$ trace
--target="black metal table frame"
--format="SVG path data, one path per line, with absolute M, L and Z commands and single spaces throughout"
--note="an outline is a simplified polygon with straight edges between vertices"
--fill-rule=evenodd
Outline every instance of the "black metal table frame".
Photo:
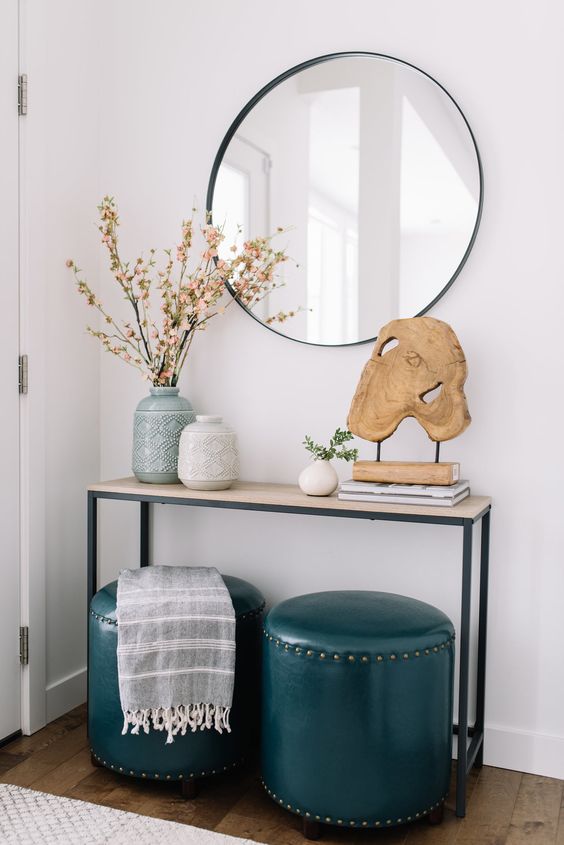
M 461 617 L 459 640 L 459 683 L 458 724 L 454 724 L 454 733 L 458 735 L 456 803 L 456 816 L 465 817 L 467 776 L 473 765 L 481 767 L 483 760 L 488 587 L 490 520 L 491 508 L 489 504 L 474 517 L 450 517 L 439 514 L 427 515 L 392 512 L 377 512 L 342 509 L 333 510 L 316 507 L 228 501 L 202 498 L 160 497 L 156 495 L 90 490 L 88 494 L 87 573 L 88 608 L 97 588 L 98 536 L 97 501 L 101 499 L 135 501 L 140 503 L 140 567 L 149 565 L 150 522 L 150 504 L 160 504 L 312 515 L 318 516 L 446 525 L 463 528 L 462 558 Z M 470 626 L 472 571 L 473 525 L 481 520 L 480 574 L 476 702 L 475 723 L 468 725 Z M 466 742 L 461 742 L 461 737 L 466 737 Z

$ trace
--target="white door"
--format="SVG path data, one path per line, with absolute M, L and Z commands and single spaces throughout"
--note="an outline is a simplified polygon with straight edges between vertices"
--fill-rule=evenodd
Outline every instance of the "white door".
M 19 253 L 18 126 L 17 92 L 18 72 L 18 0 L 1 0 L 0 5 L 0 253 L 2 264 L 0 283 L 0 384 L 1 388 L 0 409 L 1 476 L 0 481 L 0 741 L 20 729 L 20 674 L 19 651 L 20 599 L 19 513 L 20 509 L 19 460 L 19 399 L 17 378 L 19 305 L 18 258 Z

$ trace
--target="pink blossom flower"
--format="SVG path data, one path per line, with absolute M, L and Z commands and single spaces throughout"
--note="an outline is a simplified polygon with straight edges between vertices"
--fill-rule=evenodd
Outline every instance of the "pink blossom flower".
M 81 272 L 70 258 L 65 263 L 74 272 L 77 288 L 90 306 L 98 308 L 109 325 L 118 327 L 125 345 L 113 345 L 109 335 L 89 328 L 89 333 L 97 337 L 108 351 L 139 367 L 145 378 L 154 384 L 167 384 L 178 377 L 181 363 L 177 358 L 181 342 L 183 347 L 193 331 L 206 329 L 209 318 L 225 312 L 225 306 L 216 307 L 225 290 L 226 281 L 231 281 L 237 298 L 252 307 L 277 284 L 271 280 L 278 265 L 287 258 L 283 251 L 276 252 L 272 249 L 270 238 L 257 238 L 245 241 L 242 251 L 234 244 L 230 247 L 231 257 L 227 260 L 218 258 L 218 246 L 224 239 L 222 229 L 213 225 L 208 214 L 201 229 L 206 246 L 192 271 L 186 271 L 192 240 L 193 220 L 182 222 L 182 241 L 177 244 L 175 253 L 167 250 L 165 263 L 156 268 L 155 249 L 149 249 L 149 256 L 144 263 L 142 255 L 130 263 L 121 260 L 119 252 L 117 233 L 119 220 L 113 197 L 105 196 L 99 206 L 100 220 L 99 231 L 102 241 L 108 248 L 111 271 L 135 310 L 135 320 L 117 323 L 105 312 L 101 303 L 87 283 L 80 278 Z M 150 291 L 154 290 L 161 314 L 161 325 L 154 324 Z M 276 315 L 269 319 L 281 321 L 297 312 Z M 176 273 L 177 261 L 182 265 Z

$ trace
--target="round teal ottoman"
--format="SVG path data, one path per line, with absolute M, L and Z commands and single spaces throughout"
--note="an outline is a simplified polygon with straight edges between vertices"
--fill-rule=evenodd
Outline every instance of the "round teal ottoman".
M 275 606 L 267 616 L 264 628 L 262 718 L 262 780 L 268 794 L 280 805 L 303 818 L 305 836 L 317 839 L 320 823 L 355 828 L 383 828 L 410 822 L 430 813 L 432 821 L 441 821 L 443 803 L 449 788 L 451 761 L 454 652 L 454 627 L 447 616 L 433 606 L 411 598 L 381 592 L 341 591 L 316 593 L 290 599 Z
M 230 576 L 223 576 L 234 606 L 236 617 L 236 659 L 234 697 L 230 720 L 232 733 L 211 730 L 188 732 L 185 736 L 177 735 L 172 744 L 166 745 L 163 733 L 155 731 L 144 734 L 122 736 L 123 716 L 120 704 L 117 668 L 116 582 L 112 582 L 100 590 L 92 599 L 89 617 L 89 681 L 88 728 L 93 764 L 107 767 L 125 775 L 141 778 L 182 781 L 185 797 L 195 797 L 197 779 L 225 771 L 237 766 L 252 754 L 258 743 L 260 716 L 260 662 L 263 597 L 256 588 L 244 580 Z

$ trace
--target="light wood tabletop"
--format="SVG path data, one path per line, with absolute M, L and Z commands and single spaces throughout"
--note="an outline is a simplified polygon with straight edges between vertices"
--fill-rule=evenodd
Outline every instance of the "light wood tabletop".
M 339 500 L 336 494 L 327 497 L 307 496 L 295 485 L 243 481 L 235 482 L 230 489 L 218 491 L 204 491 L 190 490 L 180 483 L 162 485 L 139 482 L 134 476 L 91 484 L 88 490 L 94 493 L 140 500 L 145 497 L 164 502 L 184 500 L 188 504 L 204 503 L 221 507 L 237 506 L 297 510 L 301 512 L 326 512 L 327 516 L 355 512 L 360 514 L 390 515 L 443 518 L 447 520 L 477 519 L 491 506 L 491 498 L 484 496 L 470 496 L 456 506 L 446 506 L 391 504 Z

